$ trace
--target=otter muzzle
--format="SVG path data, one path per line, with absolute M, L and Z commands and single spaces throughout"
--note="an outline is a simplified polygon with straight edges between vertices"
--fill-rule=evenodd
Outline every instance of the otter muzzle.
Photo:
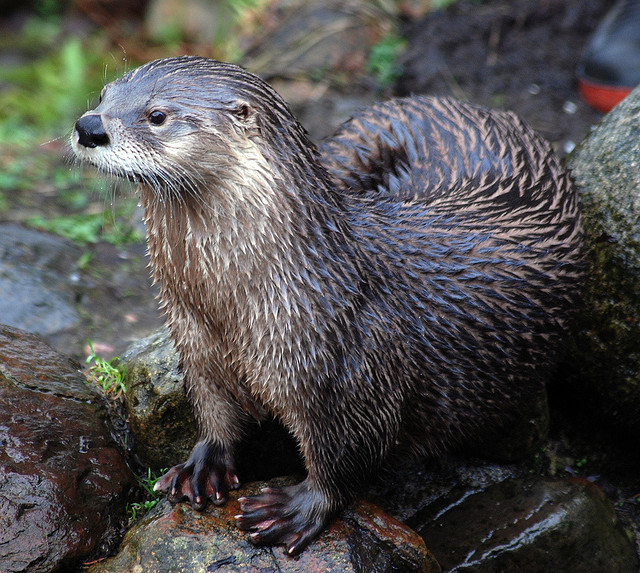
M 107 145 L 110 140 L 104 128 L 100 115 L 96 114 L 82 116 L 75 124 L 75 130 L 78 135 L 78 143 L 84 147 L 91 148 Z

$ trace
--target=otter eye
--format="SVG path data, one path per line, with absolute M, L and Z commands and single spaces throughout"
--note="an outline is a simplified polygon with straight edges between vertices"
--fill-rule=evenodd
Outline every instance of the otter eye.
M 157 110 L 153 111 L 149 114 L 149 120 L 152 124 L 157 125 L 161 125 L 166 119 L 166 115 L 164 112 Z

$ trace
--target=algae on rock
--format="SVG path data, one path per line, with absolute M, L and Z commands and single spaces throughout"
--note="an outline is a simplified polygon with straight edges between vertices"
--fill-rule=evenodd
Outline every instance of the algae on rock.
M 137 453 L 144 464 L 157 472 L 182 462 L 187 458 L 196 440 L 196 426 L 191 407 L 183 390 L 182 375 L 179 369 L 177 354 L 169 338 L 167 330 L 163 328 L 131 346 L 121 358 L 121 362 L 125 369 L 127 410 Z
M 636 439 L 640 438 L 640 90 L 636 89 L 607 116 L 569 158 L 569 166 L 582 197 L 584 217 L 585 238 L 589 268 L 585 288 L 584 307 L 579 314 L 570 356 L 565 374 L 578 402 L 586 398 L 586 407 L 595 406 L 609 421 Z

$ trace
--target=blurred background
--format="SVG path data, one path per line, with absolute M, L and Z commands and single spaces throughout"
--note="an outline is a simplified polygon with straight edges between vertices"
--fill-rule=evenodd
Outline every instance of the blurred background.
M 579 99 L 573 74 L 583 46 L 609 4 L 602 0 L 34 0 L 28 1 L 0 0 L 0 321 L 41 334 L 55 347 L 80 359 L 86 355 L 90 338 L 98 354 L 113 356 L 161 324 L 146 267 L 144 233 L 132 185 L 100 178 L 91 169 L 75 166 L 68 155 L 68 139 L 75 119 L 96 104 L 102 86 L 144 61 L 173 55 L 197 54 L 241 64 L 269 81 L 286 99 L 315 140 L 327 136 L 356 109 L 378 99 L 420 93 L 446 94 L 488 106 L 513 109 L 549 139 L 562 156 L 569 152 L 601 116 Z

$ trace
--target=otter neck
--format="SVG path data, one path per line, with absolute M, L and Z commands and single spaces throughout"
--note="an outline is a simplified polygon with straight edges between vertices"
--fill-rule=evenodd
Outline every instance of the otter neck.
M 357 260 L 347 251 L 355 242 L 345 237 L 350 231 L 341 213 L 342 207 L 329 175 L 320 164 L 296 166 L 294 171 L 285 164 L 277 167 L 256 163 L 256 167 L 247 170 L 247 161 L 238 164 L 237 172 L 229 174 L 216 186 L 202 191 L 201 196 L 168 194 L 161 201 L 156 190 L 141 186 L 141 202 L 145 211 L 149 249 L 154 277 L 160 283 L 162 304 L 169 309 L 173 302 L 187 300 L 194 310 L 207 309 L 217 315 L 206 318 L 216 322 L 230 336 L 243 320 L 247 325 L 262 321 L 262 315 L 284 311 L 314 323 L 317 304 L 331 314 L 333 307 L 344 306 L 344 298 L 356 280 L 356 272 L 350 261 Z M 307 297 L 310 284 L 316 297 Z

